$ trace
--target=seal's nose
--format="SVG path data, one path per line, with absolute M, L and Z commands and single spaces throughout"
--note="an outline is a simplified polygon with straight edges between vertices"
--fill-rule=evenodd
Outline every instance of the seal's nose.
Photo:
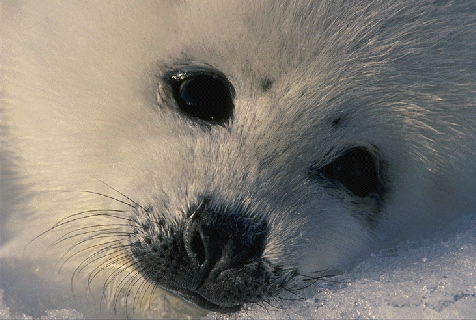
M 211 198 L 205 198 L 199 205 L 191 209 L 184 233 L 184 246 L 191 261 L 197 266 L 199 271 L 197 287 L 200 287 L 207 278 L 214 279 L 223 271 L 233 268 L 237 268 L 249 263 L 261 259 L 266 244 L 267 224 L 263 221 L 258 222 L 253 219 L 248 218 L 236 212 L 221 209 L 213 205 Z

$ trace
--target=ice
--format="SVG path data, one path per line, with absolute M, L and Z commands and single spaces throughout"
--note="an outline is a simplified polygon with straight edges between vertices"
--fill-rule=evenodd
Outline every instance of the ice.
M 302 292 L 302 296 L 296 296 L 294 301 L 277 299 L 261 306 L 253 306 L 232 317 L 255 319 L 307 319 L 311 318 L 360 319 L 386 318 L 413 319 L 476 319 L 476 216 L 469 216 L 460 224 L 465 227 L 452 233 L 416 242 L 405 242 L 392 249 L 383 250 L 370 256 L 349 273 L 318 282 L 313 286 Z M 82 319 L 83 315 L 76 310 L 68 309 L 44 310 L 41 319 Z M 28 315 L 14 313 L 0 298 L 0 319 L 34 319 Z M 212 313 L 206 318 L 226 318 Z
M 84 319 L 83 315 L 75 310 L 69 309 L 60 309 L 56 310 L 46 310 L 44 316 L 40 317 L 41 320 L 58 319 Z M 4 291 L 0 290 L 0 319 L 23 319 L 27 320 L 34 319 L 33 317 L 20 313 L 11 312 L 9 307 L 3 302 L 3 292 Z

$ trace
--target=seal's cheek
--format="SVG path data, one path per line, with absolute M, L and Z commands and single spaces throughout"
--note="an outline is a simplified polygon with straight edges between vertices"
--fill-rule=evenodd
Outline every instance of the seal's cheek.
M 307 224 L 302 226 L 301 235 L 296 239 L 295 252 L 291 265 L 296 266 L 300 274 L 311 274 L 318 273 L 322 275 L 327 274 L 336 274 L 349 268 L 358 258 L 374 249 L 373 232 L 371 226 L 360 219 L 353 216 L 353 210 L 346 205 L 343 205 L 330 197 L 321 199 L 319 208 L 314 209 L 309 209 L 308 215 L 310 219 Z

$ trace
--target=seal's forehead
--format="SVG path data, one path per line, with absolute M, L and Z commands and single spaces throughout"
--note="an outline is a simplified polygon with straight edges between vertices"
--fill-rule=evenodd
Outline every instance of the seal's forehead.
M 209 64 L 230 77 L 235 76 L 267 91 L 281 80 L 290 87 L 300 84 L 299 77 L 310 79 L 307 84 L 322 87 L 324 83 L 340 83 L 346 77 L 359 75 L 364 72 L 355 71 L 354 67 L 377 68 L 377 63 L 372 66 L 367 62 L 375 58 L 381 61 L 400 42 L 382 35 L 382 29 L 391 29 L 390 20 L 402 11 L 397 0 L 382 8 L 376 5 L 372 10 L 372 5 L 365 1 L 297 1 L 254 1 L 243 5 L 242 1 L 229 0 L 217 3 L 202 1 L 185 1 L 177 4 L 175 37 L 173 43 L 166 45 L 171 47 L 171 56 L 175 61 L 186 55 L 183 59 Z M 400 27 L 397 34 L 405 35 L 405 27 Z M 373 15 L 369 17 L 368 11 L 372 11 Z M 367 74 L 377 72 L 366 70 Z
M 281 93 L 292 92 L 298 95 L 311 91 L 302 86 L 316 86 L 319 78 L 323 78 L 327 72 L 335 72 L 336 63 L 329 63 L 335 55 L 324 54 L 317 43 L 319 26 L 315 19 L 319 14 L 319 2 L 306 2 L 299 6 L 286 2 L 255 1 L 244 6 L 241 1 L 229 1 L 211 4 L 203 1 L 185 1 L 176 6 L 181 13 L 177 15 L 178 27 L 175 31 L 177 41 L 170 45 L 169 58 L 163 63 L 174 66 L 188 64 L 206 65 L 218 70 L 226 76 L 235 87 L 238 97 L 253 96 L 254 100 L 262 94 L 277 91 Z M 325 65 L 334 66 L 326 71 Z M 319 73 L 314 70 L 319 64 Z
M 303 56 L 309 54 L 315 27 L 309 24 L 304 28 L 304 20 L 315 15 L 310 5 L 305 9 L 290 5 L 285 2 L 268 2 L 256 1 L 249 5 L 244 6 L 241 1 L 229 1 L 217 3 L 198 1 L 187 1 L 177 6 L 181 14 L 177 16 L 179 27 L 176 31 L 180 40 L 177 49 L 195 59 L 207 62 L 225 68 L 241 68 L 240 72 L 245 72 L 251 77 L 257 75 L 261 78 L 275 78 L 275 75 L 282 74 L 288 66 L 302 65 Z M 296 28 L 302 30 L 299 37 L 294 36 Z M 293 63 L 293 60 L 301 60 L 300 63 Z M 308 12 L 307 16 L 297 12 Z M 303 50 L 303 46 L 309 47 Z

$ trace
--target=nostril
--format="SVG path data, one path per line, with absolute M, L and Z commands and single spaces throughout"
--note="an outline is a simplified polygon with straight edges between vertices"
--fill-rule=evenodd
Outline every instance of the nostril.
M 206 252 L 204 244 L 201 236 L 199 232 L 195 231 L 192 236 L 190 245 L 191 247 L 192 252 L 195 253 L 197 259 L 200 265 L 203 265 L 206 259 Z
M 193 286 L 200 287 L 208 279 L 214 279 L 227 270 L 234 268 L 240 268 L 248 264 L 262 260 L 268 232 L 268 222 L 250 218 L 242 208 L 238 207 L 233 210 L 218 207 L 208 198 L 204 198 L 197 207 L 192 207 L 184 225 L 183 240 L 185 250 L 196 271 L 197 277 L 197 283 Z

